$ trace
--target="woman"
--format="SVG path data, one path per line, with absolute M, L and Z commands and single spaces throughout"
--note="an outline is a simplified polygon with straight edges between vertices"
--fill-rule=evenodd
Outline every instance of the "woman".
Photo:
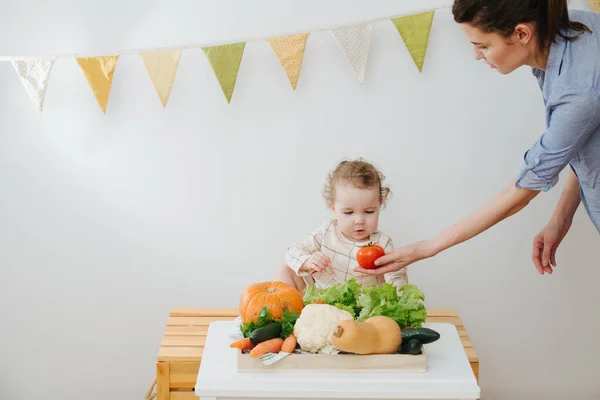
M 461 26 L 474 47 L 477 60 L 483 60 L 502 74 L 508 74 L 524 65 L 530 66 L 543 94 L 546 110 L 547 129 L 525 154 L 519 173 L 508 186 L 473 214 L 431 239 L 398 248 L 377 260 L 378 269 L 373 270 L 355 269 L 365 274 L 378 275 L 398 270 L 420 260 L 431 257 L 450 247 L 472 238 L 524 208 L 541 191 L 547 191 L 558 182 L 559 173 L 569 164 L 570 171 L 558 204 L 549 222 L 534 239 L 532 259 L 540 274 L 551 274 L 556 264 L 555 255 L 557 248 L 569 230 L 575 212 L 581 201 L 595 226 L 600 231 L 600 14 L 580 11 L 568 11 L 567 0 L 456 0 L 453 6 L 454 18 Z

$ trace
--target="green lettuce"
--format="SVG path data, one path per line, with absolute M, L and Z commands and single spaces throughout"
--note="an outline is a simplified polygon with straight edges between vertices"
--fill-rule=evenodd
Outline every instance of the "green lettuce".
M 361 311 L 356 320 L 363 321 L 374 316 L 386 316 L 393 319 L 402 327 L 408 326 L 415 327 L 420 327 L 426 318 L 426 309 L 423 303 L 424 299 L 424 294 L 416 285 L 410 284 L 402 286 L 400 295 L 398 295 L 396 287 L 389 283 L 385 283 L 380 286 L 374 285 L 370 287 L 364 288 L 358 302 Z
M 374 316 L 385 316 L 393 319 L 401 326 L 421 327 L 426 318 L 426 309 L 424 305 L 424 294 L 415 284 L 408 284 L 401 287 L 399 295 L 395 285 L 385 283 L 364 288 L 353 278 L 343 283 L 339 283 L 327 288 L 318 291 L 313 285 L 306 288 L 304 299 L 305 304 L 317 302 L 322 302 L 350 312 L 360 322 Z
M 414 284 L 403 285 L 400 300 L 403 306 L 408 309 L 407 326 L 420 327 L 426 321 L 427 313 L 424 303 L 425 297 L 423 292 Z
M 313 285 L 306 288 L 304 296 L 304 303 L 308 304 L 316 302 L 322 302 L 345 310 L 349 312 L 355 317 L 357 313 L 355 309 L 362 289 L 360 285 L 354 278 L 343 283 L 338 283 L 328 288 L 319 290 Z
M 356 318 L 357 311 L 355 307 L 349 306 L 340 303 L 336 303 L 332 305 L 342 310 L 344 310 L 348 312 L 355 318 Z

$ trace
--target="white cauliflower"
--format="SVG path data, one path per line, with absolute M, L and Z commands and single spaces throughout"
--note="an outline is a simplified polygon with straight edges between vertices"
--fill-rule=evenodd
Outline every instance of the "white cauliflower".
M 308 304 L 303 309 L 294 327 L 294 334 L 301 349 L 312 353 L 331 354 L 337 352 L 330 340 L 332 334 L 335 330 L 338 322 L 344 320 L 354 320 L 353 316 L 348 312 L 327 304 Z

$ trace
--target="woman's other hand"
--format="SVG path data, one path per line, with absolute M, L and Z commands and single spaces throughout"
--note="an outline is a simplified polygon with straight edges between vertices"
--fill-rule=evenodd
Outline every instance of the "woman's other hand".
M 545 273 L 552 274 L 553 270 L 553 267 L 556 267 L 556 252 L 558 247 L 568 232 L 572 222 L 571 220 L 561 221 L 553 219 L 534 238 L 532 259 L 539 273 L 543 275 Z

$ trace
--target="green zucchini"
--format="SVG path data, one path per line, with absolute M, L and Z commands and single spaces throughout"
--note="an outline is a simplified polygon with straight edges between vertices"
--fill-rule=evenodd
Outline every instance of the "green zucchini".
M 416 355 L 421 354 L 421 350 L 422 344 L 419 340 L 412 338 L 414 339 L 411 339 L 406 342 L 403 341 L 400 347 L 399 353 L 403 354 L 407 354 Z
M 402 340 L 407 342 L 411 339 L 416 339 L 422 344 L 426 344 L 431 343 L 436 341 L 440 338 L 440 334 L 432 329 L 422 327 L 420 328 L 407 328 L 402 330 Z
M 250 334 L 249 338 L 251 343 L 255 345 L 268 340 L 276 338 L 281 336 L 282 331 L 282 327 L 281 323 L 277 322 L 273 322 L 261 327 L 256 329 Z

